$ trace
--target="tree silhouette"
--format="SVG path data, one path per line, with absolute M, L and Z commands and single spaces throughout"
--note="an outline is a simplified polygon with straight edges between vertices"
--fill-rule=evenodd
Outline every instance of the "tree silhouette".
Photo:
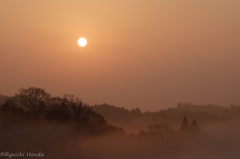
M 81 118 L 83 122 L 87 123 L 91 122 L 91 124 L 95 124 L 98 123 L 96 124 L 102 123 L 106 123 L 105 119 L 99 114 L 95 112 L 95 111 L 88 106 L 83 106 L 82 109 L 82 114 Z
M 20 105 L 24 107 L 28 108 L 28 110 L 34 114 L 40 113 L 41 112 L 45 110 L 46 105 L 50 98 L 50 94 L 48 94 L 45 90 L 40 88 L 31 87 L 27 89 L 23 88 L 20 89 L 16 95 L 15 93 L 15 98 Z
M 8 112 L 23 113 L 24 112 L 22 108 L 17 106 L 17 105 L 14 98 L 11 98 L 7 99 L 7 101 L 3 104 L 2 108 L 2 111 L 7 112 Z
M 53 97 L 49 100 L 48 105 L 48 111 L 46 111 L 45 117 L 49 119 L 55 119 L 61 121 L 66 121 L 70 119 L 71 119 L 71 115 L 67 105 L 66 102 L 68 102 L 64 99 L 59 97 Z
M 185 132 L 189 130 L 189 125 L 186 117 L 184 117 L 184 118 L 181 125 L 180 130 L 181 132 Z
M 63 97 L 66 102 L 66 106 L 67 104 L 68 108 L 75 118 L 76 122 L 79 124 L 81 119 L 82 111 L 83 103 L 80 98 L 75 98 L 74 95 L 68 94 L 64 95 Z
M 74 97 L 74 95 L 68 94 L 61 97 L 51 97 L 45 90 L 40 88 L 31 87 L 26 89 L 24 88 L 19 89 L 18 93 L 16 93 L 14 97 L 9 98 L 3 105 L 0 113 L 5 113 L 8 115 L 18 115 L 23 118 L 29 120 L 27 119 L 46 120 L 55 120 L 61 122 L 67 122 L 74 125 L 75 130 L 82 132 L 91 132 L 95 134 L 106 132 L 121 131 L 116 127 L 107 124 L 106 120 L 99 114 L 94 111 L 91 107 L 83 103 L 80 98 Z
M 193 124 L 190 126 L 191 131 L 196 134 L 196 133 L 200 133 L 201 131 L 201 130 L 196 121 L 195 120 L 191 123 Z

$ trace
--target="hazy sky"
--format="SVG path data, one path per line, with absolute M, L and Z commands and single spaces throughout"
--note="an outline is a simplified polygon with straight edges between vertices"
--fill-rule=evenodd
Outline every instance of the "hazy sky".
M 0 94 L 13 95 L 22 87 L 26 88 L 32 86 L 43 88 L 54 96 L 60 96 L 69 93 L 79 97 L 88 104 L 100 104 L 104 102 L 121 107 L 132 108 L 138 107 L 143 110 L 154 110 L 176 106 L 178 102 L 191 102 L 195 104 L 215 104 L 228 105 L 232 103 L 240 104 L 240 0 L 234 0 L 138 0 L 20 0 L 0 0 Z M 82 48 L 77 45 L 77 39 L 84 36 L 88 41 L 88 45 Z

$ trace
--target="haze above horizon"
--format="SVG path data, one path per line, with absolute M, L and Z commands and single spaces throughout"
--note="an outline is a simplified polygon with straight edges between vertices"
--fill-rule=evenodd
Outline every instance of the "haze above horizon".
M 187 0 L 159 1 L 152 0 L 148 1 L 114 1 L 104 0 L 100 2 L 96 0 L 84 1 L 69 0 L 37 1 L 27 0 L 23 1 L 3 0 L 0 6 L 1 29 L 0 34 L 0 71 L 1 75 L 0 82 L 0 93 L 7 95 L 14 95 L 19 88 L 38 87 L 43 88 L 54 96 L 61 96 L 65 94 L 73 94 L 89 104 L 97 104 L 106 103 L 131 109 L 138 107 L 142 110 L 157 110 L 170 107 L 174 107 L 180 102 L 191 102 L 195 104 L 217 104 L 221 105 L 240 104 L 240 70 L 240 44 L 240 18 L 240 1 L 235 0 L 191 1 Z M 78 37 L 85 37 L 88 41 L 87 47 L 80 48 L 77 43 Z

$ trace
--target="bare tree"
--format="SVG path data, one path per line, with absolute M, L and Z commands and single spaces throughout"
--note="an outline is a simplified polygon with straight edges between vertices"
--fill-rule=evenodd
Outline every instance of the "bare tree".
M 36 113 L 44 107 L 50 98 L 50 94 L 48 94 L 45 90 L 40 88 L 31 87 L 27 89 L 23 88 L 20 89 L 16 95 L 15 93 L 15 97 L 20 105 L 29 109 L 30 112 L 35 113 Z
M 75 98 L 74 95 L 68 94 L 64 95 L 63 97 L 65 100 L 67 104 L 70 111 L 71 111 L 75 118 L 77 123 L 80 123 L 81 117 L 82 115 L 82 111 L 83 103 L 80 98 Z
M 82 109 L 83 103 L 81 102 L 77 103 L 74 103 L 72 106 L 72 110 L 75 116 L 77 123 L 80 123 L 82 113 Z
M 47 111 L 45 115 L 46 118 L 52 119 L 56 119 L 62 121 L 66 121 L 70 119 L 71 117 L 70 111 L 67 104 L 68 101 L 65 99 L 58 97 L 53 97 L 49 100 L 48 105 L 48 107 Z

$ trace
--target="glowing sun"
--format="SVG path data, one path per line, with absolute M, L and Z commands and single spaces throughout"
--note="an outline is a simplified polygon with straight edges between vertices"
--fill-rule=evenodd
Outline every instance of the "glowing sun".
M 82 47 L 86 46 L 87 42 L 88 41 L 84 38 L 80 38 L 78 41 L 78 45 Z

